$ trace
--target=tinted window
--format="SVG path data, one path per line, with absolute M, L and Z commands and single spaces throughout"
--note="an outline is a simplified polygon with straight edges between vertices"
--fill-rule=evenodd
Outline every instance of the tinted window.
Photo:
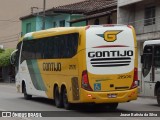
M 152 53 L 152 48 L 153 50 L 152 46 L 145 46 L 144 48 L 144 52 L 142 53 Z
M 142 68 L 142 72 L 144 77 L 146 77 L 150 71 L 151 70 L 152 62 L 152 50 L 153 50 L 152 46 L 146 46 L 145 45 L 143 58 L 144 60 Z
M 160 68 L 160 46 L 155 46 L 154 49 L 154 65 L 156 68 Z
M 36 40 L 31 40 L 25 41 L 23 42 L 22 55 L 22 60 L 20 61 L 31 59 L 51 59 L 66 58 L 70 58 L 77 54 L 78 42 L 79 34 L 77 33 L 71 33 L 73 34 L 58 35 L 58 36 L 43 38 Z
M 21 46 L 22 41 L 21 43 L 20 41 L 17 45 L 18 52 L 17 50 L 16 55 L 15 65 L 17 68 L 18 69 L 19 62 L 19 58 Z
M 35 41 L 34 40 L 30 40 L 28 41 L 23 41 L 23 44 L 21 58 L 21 62 L 23 62 L 25 60 L 35 59 L 35 54 L 36 56 L 35 51 L 35 44 L 34 46 Z

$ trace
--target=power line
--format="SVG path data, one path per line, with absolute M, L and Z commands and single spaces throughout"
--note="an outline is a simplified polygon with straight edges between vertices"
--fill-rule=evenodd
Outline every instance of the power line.
M 17 41 L 18 43 L 18 40 L 10 40 L 12 41 L 0 42 L 3 43 L 8 43 Z
M 18 37 L 13 37 L 11 38 L 0 40 L 1 42 L 9 40 L 16 38 L 18 39 Z
M 0 22 L 19 22 L 21 21 L 11 20 L 0 20 Z
M 19 36 L 21 34 L 19 33 L 16 34 L 4 36 L 1 36 L 0 38 L 6 38 L 15 36 Z

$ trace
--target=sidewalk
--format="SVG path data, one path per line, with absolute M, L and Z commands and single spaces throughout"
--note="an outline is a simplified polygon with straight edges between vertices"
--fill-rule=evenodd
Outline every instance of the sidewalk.
M 15 86 L 15 83 L 8 83 L 0 82 L 0 85 L 4 85 L 11 86 Z

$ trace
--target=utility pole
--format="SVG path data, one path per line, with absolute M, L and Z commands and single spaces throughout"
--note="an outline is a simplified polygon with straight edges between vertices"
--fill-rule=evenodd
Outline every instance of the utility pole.
M 42 28 L 44 31 L 45 27 L 45 14 L 46 4 L 46 0 L 43 0 L 43 21 Z

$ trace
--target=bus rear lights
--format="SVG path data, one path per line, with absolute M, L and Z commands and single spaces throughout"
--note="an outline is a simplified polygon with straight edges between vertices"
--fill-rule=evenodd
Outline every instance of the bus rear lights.
M 131 89 L 138 87 L 138 82 L 139 84 L 138 79 L 138 69 L 136 68 L 134 68 L 134 74 L 133 81 L 131 87 Z
M 92 99 L 97 99 L 94 97 L 90 94 L 87 95 L 87 96 Z
M 91 27 L 90 26 L 91 25 L 86 26 L 85 30 L 87 30 Z
M 93 91 L 93 90 L 90 85 L 89 83 L 88 74 L 86 70 L 82 72 L 82 88 L 89 91 Z
M 131 25 L 127 25 L 127 27 L 132 29 L 132 26 Z

